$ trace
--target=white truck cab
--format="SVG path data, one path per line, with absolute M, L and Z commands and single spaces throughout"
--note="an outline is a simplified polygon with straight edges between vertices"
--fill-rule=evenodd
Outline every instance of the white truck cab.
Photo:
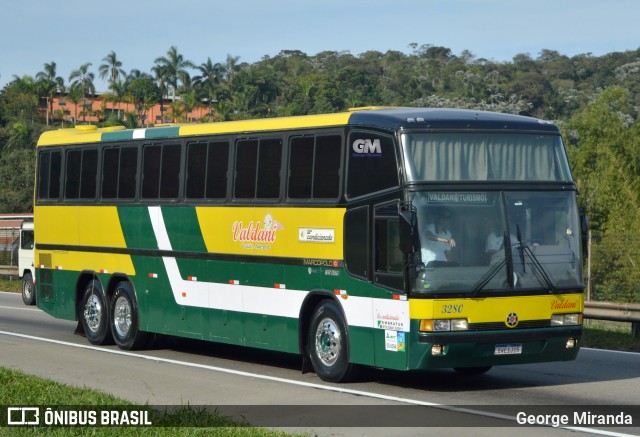
M 35 275 L 34 252 L 34 225 L 32 221 L 26 221 L 21 225 L 18 252 L 18 265 L 19 275 L 22 281 L 22 294 L 23 302 L 27 305 L 34 305 L 36 302 Z

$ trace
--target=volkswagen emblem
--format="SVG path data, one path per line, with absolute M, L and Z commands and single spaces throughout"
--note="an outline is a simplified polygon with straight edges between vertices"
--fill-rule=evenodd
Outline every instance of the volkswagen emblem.
M 512 328 L 516 327 L 517 326 L 519 321 L 518 316 L 514 311 L 507 316 L 505 323 L 507 327 Z

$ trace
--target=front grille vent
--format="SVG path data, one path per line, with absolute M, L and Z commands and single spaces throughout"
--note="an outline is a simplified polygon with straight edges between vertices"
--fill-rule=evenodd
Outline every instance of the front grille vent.
M 550 327 L 550 320 L 530 320 L 528 321 L 523 321 L 519 322 L 517 326 L 512 328 L 508 327 L 504 322 L 498 322 L 476 323 L 469 324 L 468 329 L 470 331 L 481 331 L 504 330 L 530 329 L 535 328 L 543 328 Z

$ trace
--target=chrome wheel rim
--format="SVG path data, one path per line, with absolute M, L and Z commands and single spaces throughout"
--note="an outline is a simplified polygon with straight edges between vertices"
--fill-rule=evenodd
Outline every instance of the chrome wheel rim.
M 24 282 L 23 285 L 23 293 L 26 298 L 29 299 L 32 297 L 33 289 L 33 284 L 30 282 Z
M 123 338 L 127 336 L 130 330 L 131 326 L 131 307 L 129 302 L 127 298 L 120 296 L 116 301 L 114 311 L 114 326 L 117 333 L 120 338 Z
M 84 318 L 87 326 L 92 332 L 96 332 L 99 330 L 103 314 L 103 307 L 101 302 L 99 298 L 95 294 L 91 294 L 87 300 L 84 309 Z
M 315 347 L 316 355 L 324 365 L 331 366 L 335 364 L 339 356 L 341 348 L 341 334 L 334 320 L 325 317 L 319 324 L 315 334 Z

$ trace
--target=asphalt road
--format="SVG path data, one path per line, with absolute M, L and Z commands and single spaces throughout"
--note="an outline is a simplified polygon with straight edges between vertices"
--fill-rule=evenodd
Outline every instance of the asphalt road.
M 15 369 L 67 384 L 98 389 L 132 401 L 154 405 L 214 405 L 231 415 L 241 414 L 251 422 L 326 435 L 390 435 L 391 426 L 394 435 L 436 434 L 447 435 L 473 434 L 477 436 L 492 435 L 568 435 L 574 433 L 617 435 L 640 435 L 640 354 L 582 349 L 576 361 L 527 365 L 494 367 L 487 375 L 463 377 L 449 370 L 422 372 L 401 372 L 372 369 L 355 382 L 347 384 L 326 384 L 312 373 L 301 374 L 301 360 L 297 356 L 174 338 L 161 338 L 147 350 L 128 353 L 113 347 L 93 347 L 84 338 L 74 334 L 75 322 L 57 320 L 34 307 L 24 306 L 19 294 L 0 293 L 0 366 Z M 582 424 L 578 427 L 529 427 L 517 424 L 517 412 L 536 417 L 541 414 L 598 411 L 603 405 L 632 416 L 633 427 Z M 423 427 L 431 419 L 436 427 Z

